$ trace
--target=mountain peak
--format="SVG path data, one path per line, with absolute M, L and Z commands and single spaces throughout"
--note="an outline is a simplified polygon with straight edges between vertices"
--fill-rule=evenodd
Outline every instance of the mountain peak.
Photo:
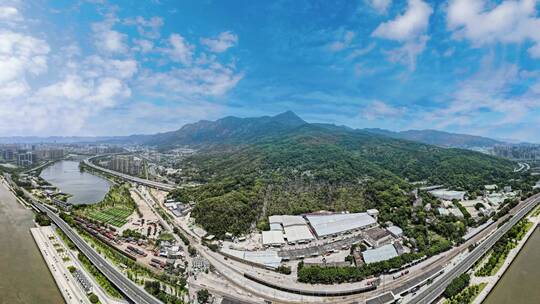
M 293 126 L 298 126 L 308 123 L 302 119 L 296 114 L 292 111 L 287 111 L 276 115 L 272 117 L 272 121 L 276 121 L 286 125 Z

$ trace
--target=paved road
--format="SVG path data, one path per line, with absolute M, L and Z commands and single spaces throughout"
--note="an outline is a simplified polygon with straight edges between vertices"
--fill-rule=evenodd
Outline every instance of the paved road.
M 101 167 L 94 164 L 89 160 L 99 157 L 104 155 L 99 155 L 101 156 L 97 156 L 84 160 L 83 163 L 96 170 L 108 173 L 109 174 L 140 184 L 166 191 L 170 191 L 175 190 L 176 186 L 159 182 L 147 180 L 147 179 L 140 178 L 125 174 L 112 170 Z
M 465 272 L 488 251 L 505 233 L 528 213 L 536 207 L 540 201 L 540 195 L 536 195 L 524 203 L 524 207 L 511 217 L 509 221 L 502 226 L 477 247 L 450 272 L 443 275 L 443 277 L 432 284 L 424 291 L 410 301 L 410 303 L 421 304 L 426 304 L 433 303 L 444 291 L 453 279 Z
M 83 289 L 68 272 L 67 268 L 58 252 L 53 247 L 51 243 L 46 236 L 47 232 L 50 227 L 42 227 L 40 228 L 31 228 L 30 231 L 36 242 L 49 269 L 55 280 L 57 285 L 61 292 L 67 304 L 78 303 L 91 304 Z M 105 303 L 106 299 L 100 298 Z
M 439 297 L 450 282 L 456 277 L 467 270 L 491 248 L 497 240 L 525 215 L 540 202 L 540 195 L 536 195 L 525 201 L 524 207 L 513 216 L 508 222 L 495 232 L 462 261 L 449 273 L 445 274 L 442 278 L 431 285 L 424 291 L 412 299 L 411 303 L 415 303 L 426 304 L 431 303 Z M 237 270 L 230 269 L 226 266 L 220 267 L 221 261 L 216 259 L 196 242 L 193 242 L 194 247 L 217 268 L 219 272 L 231 281 L 264 298 L 269 294 L 274 294 L 274 298 L 277 292 L 274 289 L 261 291 L 261 289 L 267 289 L 262 286 L 251 282 L 246 282 L 243 277 L 238 276 Z M 172 187 L 171 185 L 145 180 L 96 166 L 86 159 L 85 161 L 88 165 L 98 170 L 104 171 L 128 180 L 152 187 L 164 190 L 161 186 Z M 250 285 L 253 288 L 245 288 Z
M 46 207 L 39 203 L 33 202 L 34 206 L 43 212 L 45 212 L 51 219 L 73 242 L 79 249 L 98 269 L 102 273 L 130 300 L 138 304 L 160 304 L 161 302 L 149 294 L 143 289 L 117 271 L 112 265 L 98 254 L 69 227 L 70 226 L 57 215 Z

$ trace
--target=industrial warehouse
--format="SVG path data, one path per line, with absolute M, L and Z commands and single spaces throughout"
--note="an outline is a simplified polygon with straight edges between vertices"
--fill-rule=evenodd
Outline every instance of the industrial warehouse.
M 286 244 L 292 245 L 301 244 L 306 244 L 317 239 L 327 239 L 350 233 L 359 231 L 374 227 L 378 224 L 376 220 L 378 213 L 377 209 L 372 209 L 365 213 L 321 213 L 309 214 L 304 216 L 276 215 L 269 217 L 270 231 L 262 231 L 262 242 L 264 246 L 280 247 Z

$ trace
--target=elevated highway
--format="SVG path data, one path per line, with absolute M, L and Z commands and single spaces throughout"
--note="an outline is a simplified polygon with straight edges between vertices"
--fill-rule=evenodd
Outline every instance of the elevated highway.
M 412 299 L 409 303 L 422 304 L 429 304 L 435 302 L 442 294 L 452 280 L 468 270 L 490 250 L 496 242 L 518 222 L 537 206 L 540 201 L 540 195 L 537 194 L 526 200 L 522 208 L 514 214 L 510 216 L 510 220 L 504 224 L 491 235 L 486 240 L 480 244 L 454 268 L 450 272 L 446 273 L 438 280 L 433 283 L 425 290 Z
M 107 155 L 98 155 L 100 156 L 95 156 L 84 160 L 83 163 L 93 169 L 113 175 L 135 183 L 162 190 L 166 191 L 170 191 L 175 190 L 176 186 L 164 183 L 149 180 L 133 176 L 116 171 L 101 167 L 94 164 L 90 160 L 105 156 Z
M 161 304 L 162 302 L 146 292 L 146 291 L 124 276 L 118 271 L 107 261 L 103 258 L 73 231 L 70 226 L 55 213 L 40 203 L 35 201 L 34 200 L 33 206 L 42 212 L 46 213 L 50 218 L 68 237 L 77 247 L 107 279 L 109 279 L 131 302 L 139 304 Z

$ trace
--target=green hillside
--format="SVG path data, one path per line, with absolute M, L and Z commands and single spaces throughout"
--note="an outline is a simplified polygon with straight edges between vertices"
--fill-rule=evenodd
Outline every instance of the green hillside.
M 366 132 L 328 125 L 303 124 L 280 133 L 263 136 L 255 141 L 242 144 L 235 149 L 221 151 L 216 147 L 189 158 L 184 164 L 183 172 L 189 172 L 190 179 L 203 183 L 200 187 L 177 190 L 173 195 L 182 201 L 193 200 L 197 202 L 192 214 L 210 233 L 223 236 L 226 231 L 238 234 L 245 233 L 256 225 L 263 229 L 266 225 L 266 216 L 274 214 L 298 214 L 317 210 L 350 211 L 360 211 L 370 208 L 378 208 L 381 212 L 381 218 L 411 229 L 423 229 L 425 217 L 415 218 L 416 223 L 412 223 L 411 193 L 412 187 L 409 182 L 423 180 L 473 192 L 490 183 L 500 183 L 513 177 L 513 162 L 471 151 L 456 149 L 447 149 L 388 137 Z M 463 230 L 463 226 L 452 222 L 446 232 L 441 232 L 445 238 L 452 238 L 454 228 Z

